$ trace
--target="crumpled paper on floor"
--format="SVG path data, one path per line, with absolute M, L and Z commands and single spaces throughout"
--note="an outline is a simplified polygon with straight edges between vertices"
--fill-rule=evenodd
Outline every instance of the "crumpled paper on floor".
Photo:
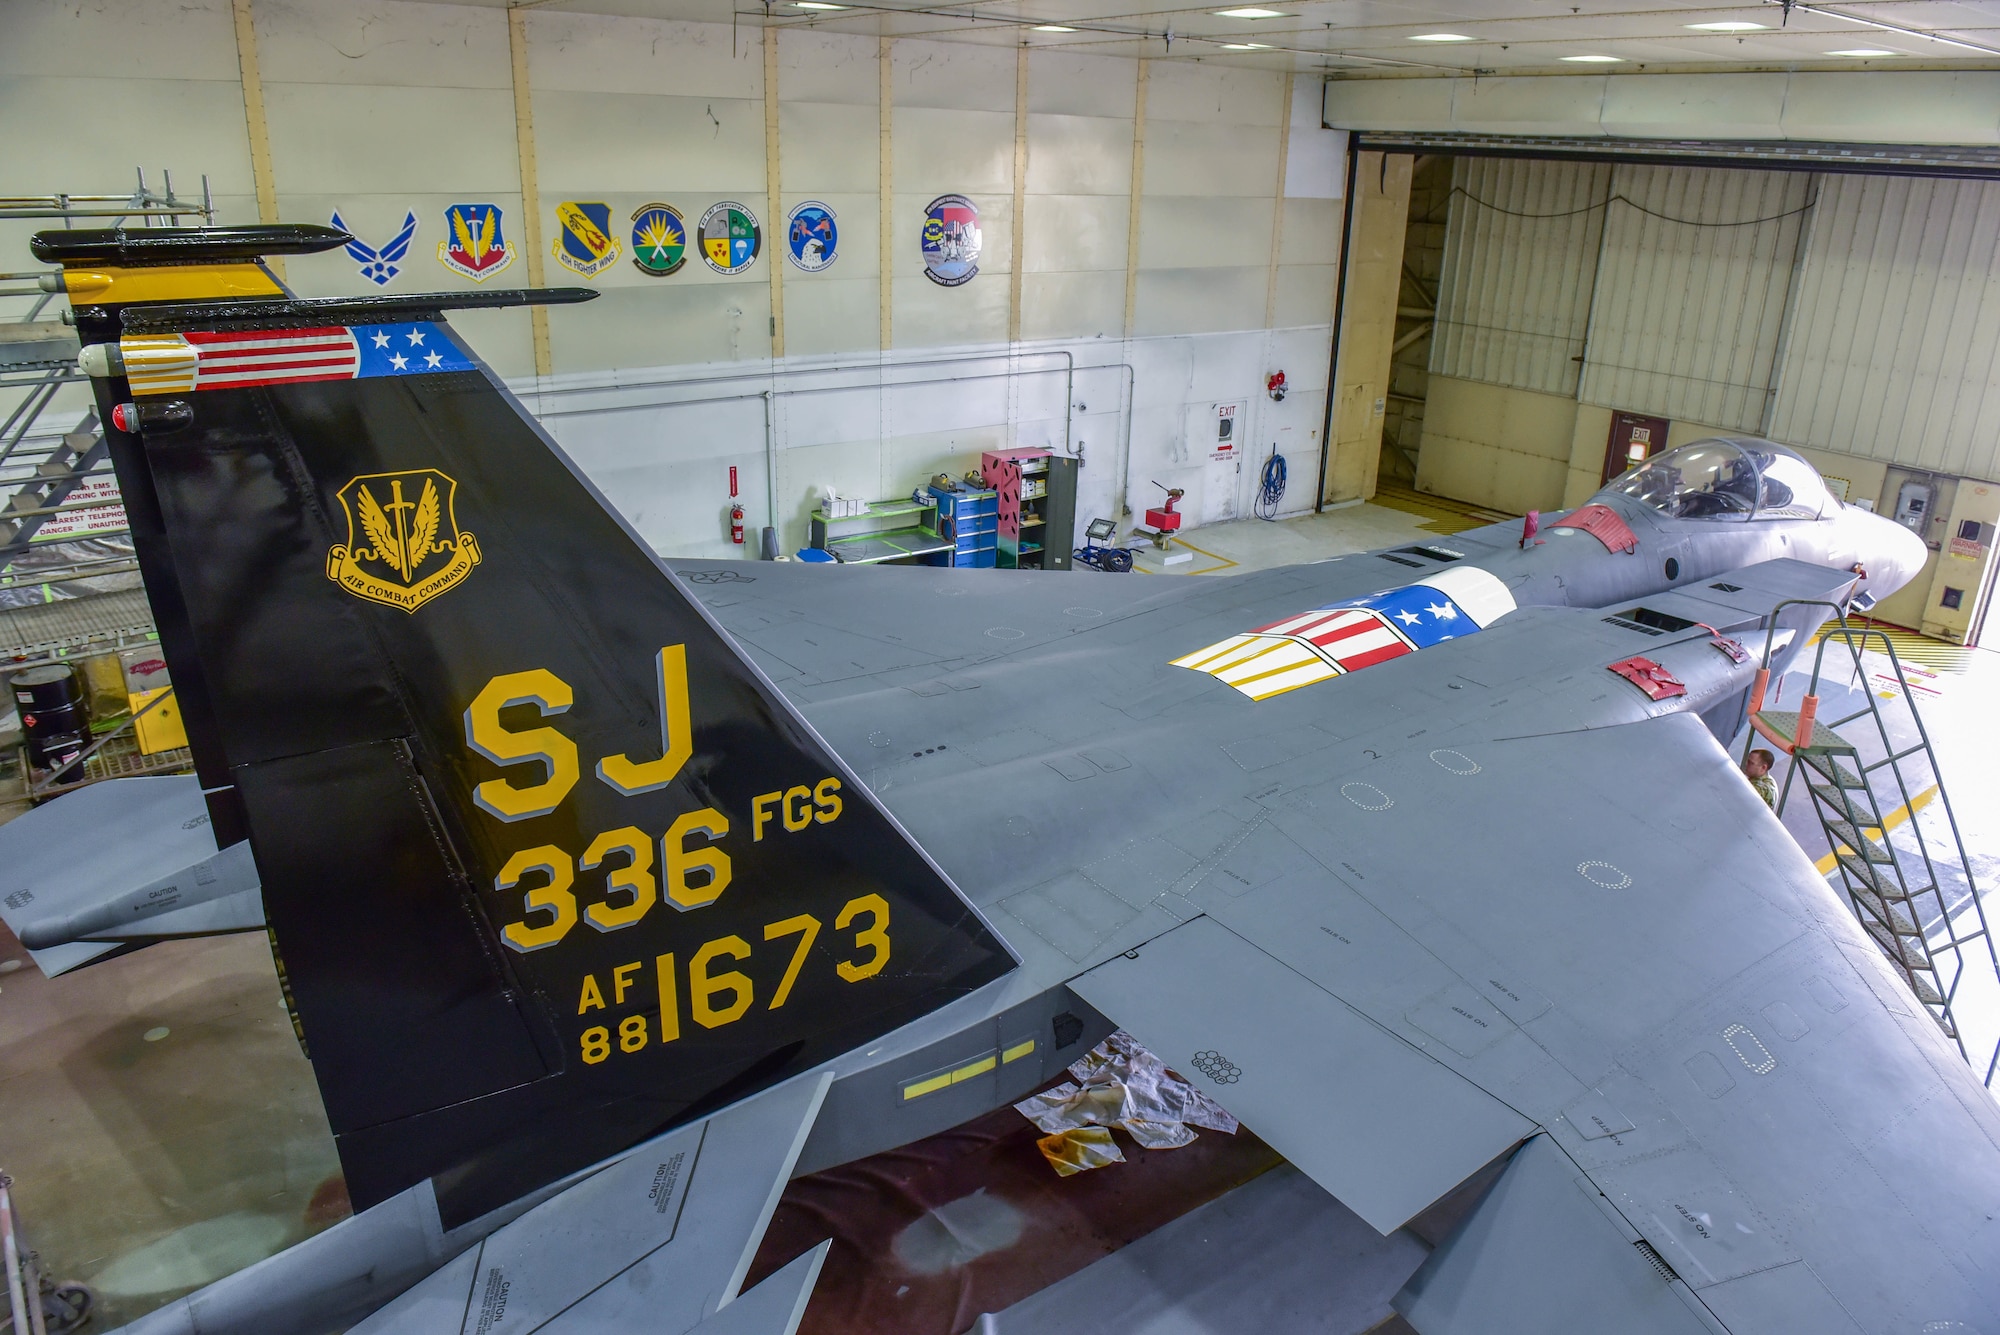
M 1066 1176 L 1124 1161 L 1124 1156 L 1114 1141 L 1109 1128 L 1100 1126 L 1084 1126 L 1070 1128 L 1040 1138 L 1035 1143 L 1059 1176 Z
M 1232 1115 L 1173 1071 L 1121 1029 L 1068 1068 L 1075 1083 L 1065 1082 L 1013 1106 L 1048 1136 L 1038 1143 L 1059 1173 L 1066 1175 L 1117 1160 L 1076 1164 L 1059 1158 L 1050 1148 L 1057 1141 L 1068 1152 L 1064 1137 L 1091 1128 L 1102 1128 L 1102 1142 L 1116 1152 L 1107 1128 L 1121 1127 L 1145 1149 L 1172 1149 L 1194 1142 L 1196 1126 L 1234 1134 L 1240 1125 Z

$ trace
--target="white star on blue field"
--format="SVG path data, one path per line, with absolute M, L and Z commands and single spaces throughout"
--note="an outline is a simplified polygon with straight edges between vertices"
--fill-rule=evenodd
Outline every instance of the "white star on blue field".
M 472 370 L 476 364 L 453 343 L 439 325 L 427 322 L 413 322 L 356 327 L 352 329 L 360 355 L 359 376 L 363 378 Z

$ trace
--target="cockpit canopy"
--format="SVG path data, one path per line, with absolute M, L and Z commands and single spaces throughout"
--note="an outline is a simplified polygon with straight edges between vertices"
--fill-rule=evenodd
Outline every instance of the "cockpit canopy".
M 1715 520 L 1818 519 L 1840 508 L 1811 464 L 1788 447 L 1757 438 L 1706 438 L 1657 455 L 1608 484 L 1604 492 L 1631 497 L 1673 518 Z

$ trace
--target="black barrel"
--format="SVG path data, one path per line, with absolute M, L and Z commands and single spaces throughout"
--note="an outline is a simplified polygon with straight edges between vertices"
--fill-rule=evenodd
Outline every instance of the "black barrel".
M 70 772 L 79 754 L 89 745 L 89 725 L 78 675 L 71 667 L 54 665 L 17 672 L 8 680 L 20 714 L 31 765 L 37 769 L 66 771 L 58 777 L 65 780 L 76 776 Z
M 80 704 L 82 699 L 81 680 L 73 667 L 64 665 L 51 665 L 19 671 L 8 680 L 21 713 L 53 709 Z

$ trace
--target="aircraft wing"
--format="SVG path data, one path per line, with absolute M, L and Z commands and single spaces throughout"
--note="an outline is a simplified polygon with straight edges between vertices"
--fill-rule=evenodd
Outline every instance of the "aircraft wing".
M 975 663 L 1038 654 L 1088 632 L 1092 646 L 1106 642 L 1105 631 L 1124 626 L 1114 639 L 1153 634 L 1168 627 L 1195 623 L 1226 610 L 1248 627 L 1287 616 L 1303 607 L 1442 577 L 1458 559 L 1494 548 L 1454 538 L 1392 551 L 1362 553 L 1213 580 L 1110 575 L 1088 570 L 1030 575 L 1018 580 L 965 580 L 949 569 L 668 561 L 683 584 L 786 694 L 805 703 L 863 678 L 925 696 L 969 688 L 951 675 Z
M 1653 637 L 1586 610 L 1522 608 L 1473 638 L 1261 702 L 1170 660 L 1231 633 L 1399 580 L 1373 555 L 1225 581 L 1044 577 L 1042 614 L 953 594 L 927 572 L 875 571 L 877 624 L 911 642 L 901 665 L 837 664 L 828 631 L 863 619 L 838 571 L 760 572 L 757 585 L 719 585 L 752 653 L 984 909 L 1024 960 L 1023 992 L 1054 976 L 1192 1077 L 1335 1196 L 1388 1233 L 1497 1159 L 1508 1162 L 1498 1188 L 1413 1282 L 1402 1304 L 1423 1335 L 1464 1331 L 1788 1329 L 1795 1313 L 1814 1329 L 1909 1330 L 2000 1308 L 2000 1119 L 1990 1097 L 1720 748 L 1686 701 L 1652 702 L 1603 667 L 1641 649 L 1664 662 L 1727 665 L 1703 630 Z M 1726 627 L 1786 597 L 1819 596 L 1840 573 L 1778 561 L 1646 604 Z M 1203 810 L 1181 801 L 1179 778 L 1199 766 Z M 980 622 L 1021 630 L 1023 645 L 985 634 Z
M 1680 714 L 1614 727 L 1503 738 L 1488 726 L 1423 740 L 1356 771 L 1299 776 L 1241 852 L 1186 892 L 1201 915 L 1073 979 L 1072 988 L 1209 1091 L 1302 1170 L 1386 1234 L 1530 1135 L 1484 1203 L 1411 1282 L 1398 1304 L 1423 1335 L 1556 1330 L 1705 1331 L 1955 1329 L 1991 1316 L 2000 1297 L 2000 1111 L 1775 818 L 1739 781 L 1697 719 Z

